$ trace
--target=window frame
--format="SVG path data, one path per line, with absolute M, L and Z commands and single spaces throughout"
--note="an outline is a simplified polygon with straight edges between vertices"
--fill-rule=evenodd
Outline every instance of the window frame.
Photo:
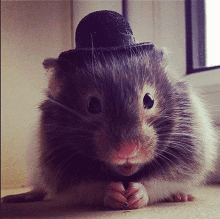
M 189 75 L 189 74 L 202 72 L 216 69 L 220 68 L 220 65 L 207 67 L 197 67 L 199 68 L 194 67 L 194 60 L 204 66 L 205 62 L 205 22 L 205 13 L 204 9 L 205 5 L 205 0 L 193 0 L 197 5 L 192 5 L 192 0 L 189 0 L 185 0 L 185 12 L 186 34 L 186 74 Z M 192 8 L 193 7 L 197 7 L 199 8 L 194 8 L 196 13 L 196 14 L 193 21 Z M 193 44 L 194 39 L 198 39 L 197 45 Z M 197 26 L 197 31 L 193 30 L 193 26 Z M 200 21 L 196 18 L 199 17 L 202 19 Z M 199 57 L 196 61 L 195 57 Z M 198 4 L 199 1 L 200 4 Z

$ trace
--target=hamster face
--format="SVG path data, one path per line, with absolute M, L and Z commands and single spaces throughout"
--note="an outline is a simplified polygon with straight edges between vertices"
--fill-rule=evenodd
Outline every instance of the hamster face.
M 125 176 L 131 175 L 138 171 L 143 165 L 151 160 L 154 156 L 157 143 L 157 134 L 154 128 L 150 125 L 150 121 L 157 112 L 157 103 L 155 90 L 151 87 L 145 85 L 145 86 L 135 90 L 135 95 L 127 93 L 123 98 L 123 100 L 116 100 L 132 106 L 130 107 L 124 106 L 121 110 L 107 105 L 104 103 L 99 102 L 99 106 L 102 110 L 98 113 L 102 118 L 102 128 L 95 133 L 95 144 L 97 148 L 97 155 L 99 159 L 107 163 L 112 168 L 119 173 Z M 134 96 L 136 98 L 131 99 L 130 95 Z M 115 115 L 113 119 L 111 115 Z
M 170 80 L 165 72 L 159 55 L 155 51 L 147 53 L 140 54 L 129 57 L 122 55 L 106 57 L 102 57 L 79 67 L 73 65 L 64 73 L 62 69 L 58 69 L 50 81 L 47 100 L 41 105 L 42 114 L 41 121 L 41 133 L 42 149 L 41 160 L 48 177 L 53 176 L 61 185 L 77 181 L 90 179 L 95 180 L 111 179 L 111 173 L 118 176 L 113 179 L 118 181 L 118 177 L 131 177 L 135 180 L 155 174 L 163 174 L 172 166 L 172 171 L 176 168 L 185 168 L 189 161 L 191 166 L 194 162 L 193 141 L 188 133 L 193 133 L 191 126 L 193 122 L 189 108 L 190 105 L 184 84 L 176 84 Z M 177 170 L 181 172 L 184 176 L 184 170 Z

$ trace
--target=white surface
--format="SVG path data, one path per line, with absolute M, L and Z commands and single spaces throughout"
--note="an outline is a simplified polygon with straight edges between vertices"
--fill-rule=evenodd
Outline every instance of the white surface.
M 129 218 L 138 219 L 153 219 L 151 218 L 160 219 L 168 219 L 172 218 L 185 219 L 220 219 L 220 185 L 215 185 L 213 186 L 207 186 L 196 191 L 192 194 L 197 198 L 194 202 L 178 203 L 159 203 L 142 209 L 129 211 L 125 210 L 119 211 L 110 210 L 85 209 L 77 207 L 65 206 L 59 206 L 59 204 L 48 201 L 32 203 L 14 204 L 6 204 L 2 205 L 2 216 L 5 218 L 23 218 L 24 216 L 28 218 L 62 218 L 104 218 L 131 219 Z

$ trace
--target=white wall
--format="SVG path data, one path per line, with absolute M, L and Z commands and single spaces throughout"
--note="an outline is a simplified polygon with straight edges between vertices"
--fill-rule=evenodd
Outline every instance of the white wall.
M 153 42 L 158 48 L 162 48 L 166 51 L 168 58 L 170 68 L 178 74 L 184 75 L 186 71 L 185 52 L 185 33 L 184 0 L 175 0 L 169 1 L 165 0 L 161 1 L 143 1 L 128 0 L 128 19 L 133 31 L 136 38 L 139 42 Z
M 48 57 L 57 57 L 61 52 L 71 48 L 70 14 L 70 1 L 1 1 L 1 8 L 1 62 L 1 118 L 2 121 L 1 126 L 1 185 L 2 189 L 11 188 L 18 188 L 26 184 L 27 166 L 25 158 L 29 139 L 29 133 L 37 118 L 39 112 L 37 107 L 39 103 L 43 98 L 43 90 L 47 84 L 47 79 L 42 64 L 43 60 Z

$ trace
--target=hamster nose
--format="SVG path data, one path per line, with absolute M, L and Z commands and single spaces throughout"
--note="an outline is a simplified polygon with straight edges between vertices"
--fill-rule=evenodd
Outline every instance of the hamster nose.
M 139 150 L 139 144 L 137 143 L 131 142 L 127 142 L 122 144 L 118 147 L 117 146 L 116 152 L 117 150 L 117 155 L 121 158 L 131 158 L 136 156 Z

